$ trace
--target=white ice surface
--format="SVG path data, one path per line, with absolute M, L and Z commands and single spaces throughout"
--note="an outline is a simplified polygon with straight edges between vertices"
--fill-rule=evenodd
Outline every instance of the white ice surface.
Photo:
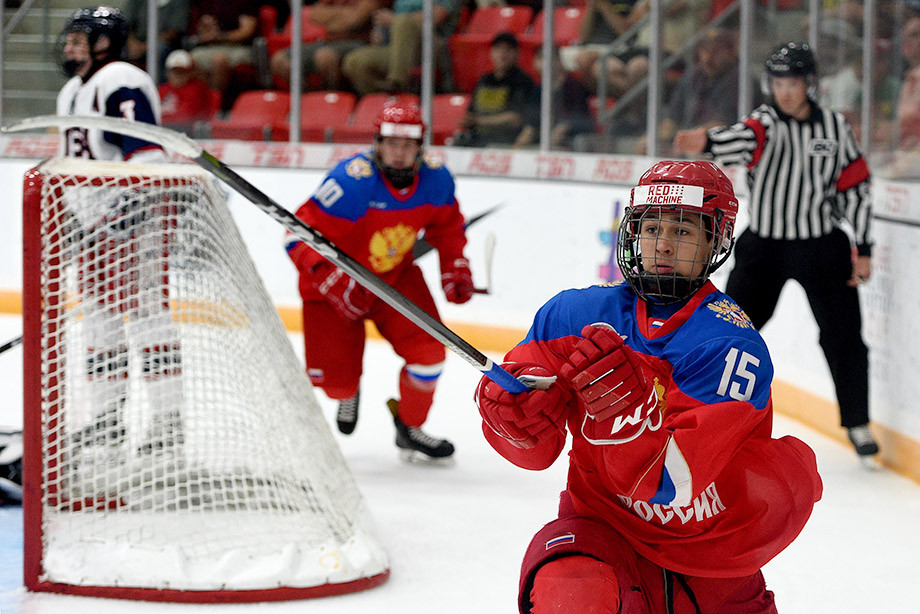
M 492 451 L 481 436 L 479 417 L 470 397 L 480 374 L 457 357 L 449 356 L 426 431 L 452 439 L 458 450 L 453 468 L 407 465 L 397 459 L 393 426 L 383 403 L 396 392 L 399 361 L 386 344 L 371 342 L 366 353 L 359 425 L 352 437 L 336 435 L 374 515 L 378 531 L 391 560 L 391 576 L 384 585 L 361 593 L 302 602 L 231 605 L 158 604 L 27 593 L 21 585 L 21 508 L 0 507 L 0 613 L 139 614 L 147 612 L 372 613 L 514 613 L 520 558 L 533 533 L 554 516 L 558 493 L 564 486 L 566 464 L 562 459 L 547 471 L 536 473 L 517 469 Z M 920 565 L 920 485 L 888 471 L 870 472 L 860 466 L 851 450 L 797 423 L 777 416 L 776 433 L 797 435 L 815 448 L 825 486 L 824 497 L 799 539 L 764 569 L 781 614 L 920 613 L 913 582 Z M 21 348 L 0 355 L 0 385 L 5 394 L 0 409 L 0 425 L 21 425 Z M 0 343 L 19 333 L 21 322 L 18 318 L 0 317 Z M 330 424 L 334 424 L 333 405 L 319 392 L 318 397 Z M 299 336 L 290 337 L 301 355 Z

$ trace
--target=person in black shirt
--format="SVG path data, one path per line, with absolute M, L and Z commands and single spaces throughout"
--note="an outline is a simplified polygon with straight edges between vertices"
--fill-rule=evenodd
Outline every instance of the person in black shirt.
M 490 50 L 494 68 L 492 72 L 484 74 L 478 81 L 473 91 L 470 107 L 463 121 L 464 130 L 455 137 L 454 145 L 479 147 L 486 146 L 508 146 L 519 148 L 536 142 L 538 134 L 539 110 L 539 90 L 535 83 L 518 65 L 518 42 L 514 35 L 508 32 L 501 32 L 493 39 Z

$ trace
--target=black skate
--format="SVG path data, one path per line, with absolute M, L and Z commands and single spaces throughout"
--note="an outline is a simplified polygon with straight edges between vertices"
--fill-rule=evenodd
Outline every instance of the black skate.
M 358 413 L 360 394 L 360 390 L 354 397 L 339 401 L 336 419 L 338 428 L 340 432 L 347 435 L 352 433 L 355 430 L 358 417 Z
M 407 426 L 398 416 L 398 401 L 394 399 L 387 400 L 387 405 L 394 417 L 394 423 L 397 431 L 396 444 L 400 451 L 400 457 L 404 460 L 410 462 L 431 462 L 446 463 L 450 461 L 455 449 L 452 443 L 447 440 L 433 437 L 423 432 L 420 428 Z
M 185 442 L 185 436 L 181 418 L 177 410 L 170 410 L 161 415 L 155 415 L 138 450 L 142 455 L 158 454 L 164 452 L 168 452 L 175 455 L 177 450 L 183 447 Z
M 86 425 L 79 431 L 73 433 L 72 438 L 75 446 L 93 446 L 118 445 L 125 440 L 125 428 L 122 423 L 121 416 L 126 399 L 121 396 L 116 405 L 102 411 L 95 416 L 91 424 Z
M 879 465 L 873 457 L 878 454 L 879 450 L 878 444 L 867 425 L 854 426 L 847 429 L 848 438 L 853 445 L 861 463 L 870 469 L 878 469 Z

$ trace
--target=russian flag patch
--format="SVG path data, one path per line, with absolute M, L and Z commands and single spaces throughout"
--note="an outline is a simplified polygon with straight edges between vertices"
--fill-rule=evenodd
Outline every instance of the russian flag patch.
M 571 533 L 566 534 L 558 536 L 551 539 L 547 541 L 545 545 L 545 549 L 548 550 L 559 545 L 564 544 L 570 544 L 575 542 L 575 536 Z

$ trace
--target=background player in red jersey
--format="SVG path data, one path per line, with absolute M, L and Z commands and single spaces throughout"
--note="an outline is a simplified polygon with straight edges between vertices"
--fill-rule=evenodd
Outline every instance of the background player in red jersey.
M 417 104 L 386 104 L 375 121 L 376 131 L 373 149 L 340 162 L 329 174 L 315 193 L 295 214 L 435 318 L 439 313 L 420 269 L 413 263 L 412 250 L 420 232 L 439 251 L 443 290 L 448 301 L 463 304 L 471 298 L 474 290 L 469 264 L 462 252 L 466 243 L 463 218 L 454 193 L 454 181 L 449 171 L 437 162 L 423 157 L 422 141 L 425 127 Z M 289 235 L 286 247 L 300 274 L 299 288 L 303 301 L 306 362 L 311 381 L 331 398 L 340 400 L 337 421 L 340 432 L 348 434 L 354 430 L 358 414 L 359 388 L 365 339 L 365 320 L 372 320 L 381 334 L 406 363 L 399 375 L 400 399 L 388 402 L 397 429 L 396 446 L 412 455 L 417 451 L 430 458 L 451 457 L 455 449 L 449 441 L 428 436 L 421 429 L 429 412 L 446 353 L 442 345 L 302 242 Z
M 520 582 L 520 612 L 764 614 L 776 612 L 772 593 L 766 587 L 760 568 L 792 542 L 801 530 L 823 490 L 812 450 L 795 437 L 772 438 L 771 360 L 763 340 L 737 305 L 707 279 L 729 256 L 738 204 L 729 179 L 712 163 L 664 161 L 647 170 L 633 191 L 620 228 L 616 253 L 625 282 L 561 292 L 540 309 L 526 338 L 506 355 L 505 368 L 515 374 L 544 377 L 547 388 L 513 396 L 485 378 L 475 391 L 487 441 L 504 457 L 520 467 L 539 471 L 551 465 L 563 450 L 567 431 L 572 435 L 568 481 L 559 506 L 559 516 L 536 534 L 524 558 Z

